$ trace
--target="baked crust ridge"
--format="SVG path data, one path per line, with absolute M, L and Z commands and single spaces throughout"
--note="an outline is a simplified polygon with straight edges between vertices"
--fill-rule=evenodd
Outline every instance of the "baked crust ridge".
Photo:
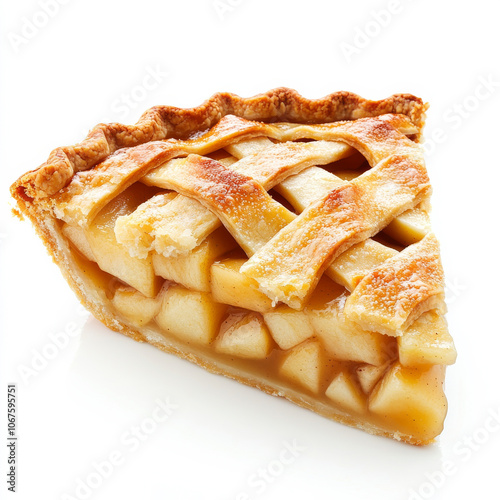
M 53 149 L 45 163 L 20 177 L 10 188 L 14 197 L 26 200 L 49 197 L 67 185 L 75 173 L 90 169 L 121 148 L 132 147 L 148 142 L 173 138 L 184 138 L 213 126 L 225 115 L 232 114 L 246 119 L 266 122 L 289 121 L 300 123 L 322 123 L 370 117 L 391 113 L 407 115 L 418 130 L 417 140 L 424 124 L 427 105 L 421 99 L 409 94 L 395 94 L 383 100 L 371 101 L 350 92 L 337 92 L 318 99 L 308 99 L 291 89 L 282 87 L 248 98 L 225 92 L 215 94 L 198 107 L 190 108 L 179 108 L 171 106 L 155 106 L 146 111 L 135 125 L 127 125 L 116 123 L 100 124 L 93 128 L 82 142 L 75 145 Z

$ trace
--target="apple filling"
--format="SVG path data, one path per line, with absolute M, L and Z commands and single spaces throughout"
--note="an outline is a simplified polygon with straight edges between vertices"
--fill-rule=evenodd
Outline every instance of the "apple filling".
M 292 400 L 345 423 L 367 429 L 382 429 L 416 443 L 427 442 L 441 432 L 447 408 L 443 387 L 445 366 L 455 362 L 456 352 L 439 307 L 432 303 L 427 304 L 417 319 L 397 337 L 369 327 L 373 318 L 367 318 L 362 327 L 344 314 L 354 290 L 365 276 L 409 245 L 424 241 L 430 227 L 424 203 L 395 218 L 379 235 L 352 246 L 329 266 L 301 308 L 273 302 L 262 290 L 258 282 L 240 270 L 249 261 L 241 246 L 212 213 L 200 209 L 191 199 L 164 188 L 154 170 L 140 182 L 136 182 L 112 200 L 84 227 L 61 221 L 63 232 L 82 270 L 94 265 L 92 276 L 123 323 L 138 327 L 158 343 L 166 342 L 174 349 L 188 348 L 209 370 L 218 365 L 226 367 L 229 374 L 240 380 L 282 389 Z M 369 168 L 362 156 L 351 151 L 338 161 L 321 168 L 312 167 L 277 184 L 275 191 L 298 215 L 321 192 L 355 178 Z M 239 142 L 211 155 L 223 164 L 230 165 L 273 144 L 269 139 L 260 138 Z M 268 391 L 278 395 L 281 391 L 274 389 Z

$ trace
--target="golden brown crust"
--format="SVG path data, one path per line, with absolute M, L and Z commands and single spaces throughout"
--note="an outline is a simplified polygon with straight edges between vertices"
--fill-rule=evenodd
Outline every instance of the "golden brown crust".
M 280 301 L 295 309 L 301 309 L 324 271 L 334 259 L 351 246 L 377 233 L 397 216 L 416 205 L 429 193 L 430 185 L 419 146 L 402 134 L 386 121 L 378 118 L 368 118 L 336 124 L 327 139 L 346 143 L 362 152 L 372 167 L 369 172 L 328 192 L 326 196 L 309 206 L 297 218 L 278 233 L 242 266 L 241 272 L 259 283 L 260 290 L 275 302 Z
M 347 299 L 344 313 L 363 328 L 370 331 L 375 331 L 392 336 L 400 336 L 415 319 L 428 310 L 437 309 L 444 313 L 444 275 L 440 259 L 438 239 L 430 232 L 419 242 L 412 245 L 377 267 L 363 278 Z
M 81 144 L 55 150 L 40 168 L 21 177 L 11 189 L 23 213 L 28 216 L 70 285 L 85 306 L 105 325 L 138 341 L 145 341 L 167 352 L 189 360 L 214 373 L 222 374 L 273 395 L 278 395 L 319 414 L 365 431 L 414 444 L 426 444 L 432 441 L 420 441 L 411 436 L 393 433 L 338 412 L 315 398 L 307 396 L 277 382 L 240 372 L 235 368 L 192 350 L 147 328 L 140 330 L 115 313 L 103 289 L 98 287 L 78 265 L 78 256 L 70 250 L 68 241 L 61 236 L 60 221 L 55 218 L 53 208 L 61 208 L 60 201 L 72 189 L 83 191 L 90 182 L 114 185 L 115 175 L 103 175 L 114 167 L 118 168 L 123 189 L 124 162 L 130 162 L 127 172 L 130 182 L 137 180 L 136 163 L 141 165 L 141 173 L 181 151 L 177 140 L 159 141 L 166 139 L 183 139 L 218 124 L 209 133 L 184 142 L 183 154 L 204 152 L 189 149 L 189 145 L 199 147 L 198 140 L 209 142 L 217 127 L 228 127 L 224 132 L 259 137 L 263 128 L 274 129 L 291 140 L 303 125 L 296 128 L 291 124 L 265 125 L 259 122 L 233 123 L 245 119 L 266 122 L 289 121 L 297 123 L 324 123 L 321 127 L 331 129 L 343 124 L 325 124 L 330 122 L 385 115 L 366 125 L 363 120 L 350 124 L 354 133 L 343 138 L 347 144 L 374 142 L 379 149 L 361 149 L 372 165 L 379 163 L 388 152 L 397 160 L 393 153 L 397 150 L 415 160 L 414 143 L 400 134 L 406 128 L 410 137 L 418 139 L 424 121 L 426 106 L 421 100 L 409 95 L 396 95 L 382 101 L 368 101 L 353 94 L 341 92 L 316 100 L 308 100 L 289 89 L 278 89 L 246 100 L 232 94 L 217 94 L 197 108 L 185 109 L 166 107 L 151 108 L 134 126 L 114 124 L 97 126 Z M 245 190 L 257 191 L 264 197 L 268 196 L 265 190 L 250 177 L 226 170 L 216 160 L 191 156 L 182 162 L 192 167 L 196 190 L 204 189 L 197 185 L 202 181 L 219 182 L 230 187 L 238 195 Z M 408 188 L 419 189 L 428 181 L 419 169 L 419 159 L 406 177 L 400 177 L 407 171 L 400 168 L 390 176 Z M 340 187 L 327 196 L 325 203 L 335 205 L 336 211 L 349 203 L 336 204 L 335 196 L 358 187 L 354 184 Z M 227 211 L 233 208 L 220 192 L 208 192 L 207 200 L 218 202 Z M 348 213 L 348 224 L 361 219 Z M 356 206 L 361 206 L 363 200 L 358 200 Z M 229 114 L 226 122 L 220 119 Z M 182 178 L 187 171 L 178 173 Z M 380 168 L 389 169 L 384 163 Z
M 195 133 L 210 128 L 224 116 L 231 114 L 247 119 L 267 122 L 288 121 L 299 123 L 324 123 L 343 120 L 349 120 L 392 113 L 407 115 L 419 131 L 418 136 L 424 123 L 427 106 L 421 99 L 409 94 L 397 94 L 380 101 L 371 101 L 349 92 L 338 92 L 319 99 L 308 99 L 289 88 L 278 88 L 250 98 L 243 98 L 231 93 L 217 93 L 198 107 L 183 109 L 170 106 L 157 106 L 146 111 L 135 125 L 111 124 L 99 124 L 90 132 L 84 141 L 76 145 L 55 149 L 50 155 L 47 161 L 37 169 L 23 175 L 12 187 L 13 195 L 17 198 L 40 198 L 53 195 L 69 183 L 74 173 L 91 168 L 119 149 L 168 138 L 185 138 Z

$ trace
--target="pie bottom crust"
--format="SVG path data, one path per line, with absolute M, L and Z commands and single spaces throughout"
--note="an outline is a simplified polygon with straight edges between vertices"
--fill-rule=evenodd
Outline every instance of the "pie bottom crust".
M 311 410 L 320 415 L 343 424 L 360 429 L 371 434 L 390 438 L 414 445 L 424 445 L 434 442 L 434 439 L 423 440 L 397 431 L 393 432 L 359 419 L 338 411 L 314 397 L 298 391 L 279 383 L 277 380 L 270 380 L 247 373 L 243 373 L 240 369 L 227 363 L 192 345 L 187 348 L 172 336 L 168 338 L 147 325 L 140 330 L 112 312 L 113 308 L 104 291 L 97 288 L 92 279 L 82 271 L 75 254 L 70 248 L 70 244 L 60 231 L 60 222 L 47 212 L 37 209 L 34 204 L 18 199 L 24 214 L 28 216 L 46 246 L 54 261 L 60 268 L 62 273 L 84 306 L 99 320 L 109 328 L 139 342 L 146 342 L 167 353 L 173 354 L 194 363 L 212 373 L 223 375 L 246 385 L 257 388 L 270 395 L 282 397 L 301 407 Z M 22 219 L 23 215 L 16 211 L 14 213 Z

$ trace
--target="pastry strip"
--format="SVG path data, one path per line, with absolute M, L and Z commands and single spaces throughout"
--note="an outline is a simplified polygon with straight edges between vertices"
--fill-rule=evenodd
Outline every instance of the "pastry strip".
M 191 153 L 207 154 L 221 148 L 239 139 L 265 135 L 281 140 L 288 140 L 292 130 L 294 139 L 309 136 L 327 130 L 324 134 L 327 138 L 333 133 L 329 131 L 339 127 L 345 122 L 333 123 L 330 128 L 323 125 L 310 125 L 290 128 L 245 120 L 235 116 L 229 115 L 224 117 L 208 132 L 194 139 L 183 141 L 171 139 L 164 141 L 151 142 L 134 147 L 119 150 L 88 171 L 83 169 L 73 174 L 70 183 L 46 201 L 57 211 L 57 217 L 72 225 L 89 223 L 99 210 L 109 201 L 150 171 L 170 159 Z M 393 121 L 404 129 L 412 126 L 408 118 L 390 114 L 385 120 Z M 27 194 L 30 190 L 31 181 L 43 183 L 50 182 L 41 178 L 47 173 L 47 169 L 42 169 L 24 186 Z M 58 172 L 52 183 L 57 184 L 57 176 L 62 176 L 63 172 Z M 22 177 L 18 182 L 24 182 Z
M 344 310 L 347 317 L 356 322 L 364 329 L 374 331 L 393 336 L 400 336 L 413 321 L 423 313 L 429 310 L 436 309 L 441 313 L 445 313 L 444 298 L 444 275 L 439 255 L 439 243 L 433 234 L 429 233 L 419 242 L 411 245 L 370 272 L 363 278 L 348 298 Z
M 252 255 L 274 235 L 287 225 L 295 218 L 294 214 L 273 199 L 267 192 L 260 183 L 230 168 L 226 168 L 218 161 L 196 155 L 190 155 L 186 158 L 168 162 L 162 170 L 161 182 L 155 184 L 167 189 L 172 189 L 183 195 L 196 198 L 200 203 L 215 213 L 247 254 Z
M 286 178 L 316 164 L 327 164 L 343 158 L 354 152 L 352 148 L 344 144 L 324 141 L 313 142 L 304 144 L 292 142 L 273 144 L 269 141 L 269 147 L 250 155 L 231 165 L 229 169 L 252 178 L 268 190 Z M 144 255 L 150 248 L 166 255 L 188 252 L 197 246 L 213 231 L 221 224 L 217 216 L 203 207 L 194 199 L 182 196 L 161 208 L 162 218 L 155 227 L 155 239 L 151 245 L 147 245 L 148 237 L 144 233 L 144 240 L 135 239 L 131 247 L 135 253 Z M 169 163 L 166 163 L 145 176 L 142 180 L 145 184 L 166 188 L 169 184 Z M 128 243 L 126 223 L 137 227 L 133 213 L 117 225 L 117 239 L 123 243 Z
M 322 199 L 306 209 L 301 215 L 279 233 L 241 268 L 241 272 L 257 281 L 262 291 L 274 301 L 281 301 L 296 309 L 300 309 L 315 286 L 322 273 L 335 258 L 352 245 L 376 234 L 398 215 L 418 204 L 430 191 L 430 185 L 422 160 L 420 150 L 408 139 L 385 123 L 378 120 L 371 120 L 371 126 L 360 129 L 350 123 L 337 129 L 342 140 L 347 140 L 357 147 L 371 151 L 368 160 L 375 161 L 380 159 L 385 152 L 388 156 L 371 169 L 349 183 L 335 188 Z M 395 148 L 394 144 L 389 151 L 378 145 L 379 134 L 388 142 L 398 142 L 402 145 L 397 154 L 391 154 Z

